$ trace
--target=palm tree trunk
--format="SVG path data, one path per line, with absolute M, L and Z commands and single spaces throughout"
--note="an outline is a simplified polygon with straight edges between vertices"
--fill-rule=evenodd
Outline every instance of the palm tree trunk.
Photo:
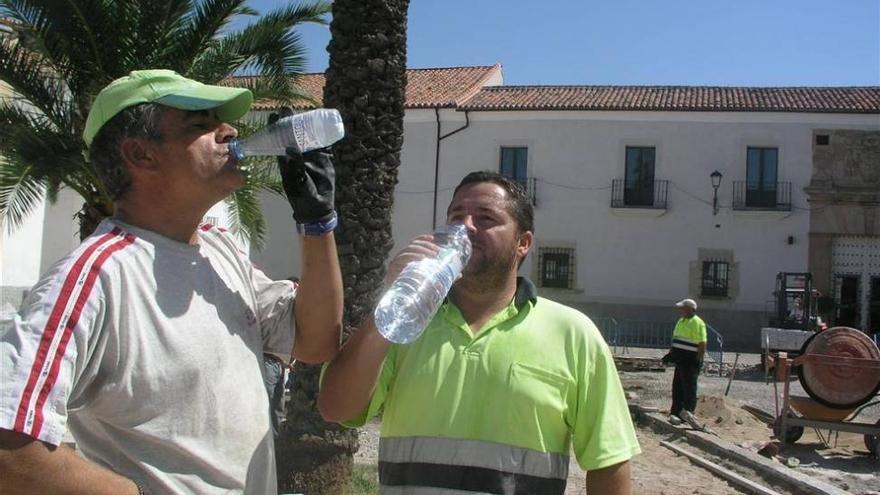
M 316 405 L 320 367 L 297 364 L 290 375 L 291 385 L 291 396 L 287 406 L 287 421 L 281 430 L 276 445 L 276 461 L 280 493 L 294 492 L 309 495 L 327 495 L 348 493 L 352 472 L 352 453 L 358 450 L 358 438 L 355 430 L 349 430 L 339 425 L 324 422 L 318 413 Z
M 344 285 L 345 310 L 344 329 L 346 336 L 365 318 L 379 296 L 385 271 L 384 263 L 393 245 L 391 230 L 391 213 L 402 144 L 406 77 L 406 27 L 408 0 L 336 0 L 333 4 L 332 38 L 329 46 L 330 60 L 324 93 L 324 105 L 342 112 L 347 136 L 334 147 L 337 182 L 336 203 L 340 221 L 336 234 Z M 352 456 L 358 447 L 357 432 L 322 422 L 316 410 L 317 383 L 319 371 L 316 367 L 300 367 L 292 374 L 294 395 L 288 405 L 288 428 L 277 446 L 280 484 L 283 489 L 294 489 L 308 495 L 337 495 L 344 492 L 351 476 Z
M 95 193 L 95 197 L 84 203 L 81 209 L 76 215 L 79 226 L 79 233 L 80 241 L 84 240 L 93 233 L 102 221 L 113 214 L 113 206 L 101 200 L 99 196 Z

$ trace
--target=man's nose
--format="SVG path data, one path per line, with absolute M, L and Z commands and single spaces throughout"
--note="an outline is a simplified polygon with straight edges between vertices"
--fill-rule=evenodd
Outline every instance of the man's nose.
M 471 215 L 467 215 L 463 217 L 462 222 L 465 226 L 469 233 L 473 233 L 476 232 L 476 228 L 473 220 L 473 216 Z
M 237 137 L 238 135 L 238 131 L 235 127 L 228 123 L 223 122 L 218 129 L 217 136 L 218 134 L 218 142 L 227 142 Z

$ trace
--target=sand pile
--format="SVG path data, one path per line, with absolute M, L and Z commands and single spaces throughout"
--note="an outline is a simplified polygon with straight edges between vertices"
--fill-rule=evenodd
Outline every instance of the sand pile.
M 732 427 L 736 426 L 753 427 L 759 427 L 764 425 L 748 412 L 741 408 L 741 404 L 735 400 L 721 396 L 707 395 L 699 396 L 696 411 L 696 415 L 703 420 L 711 427 Z

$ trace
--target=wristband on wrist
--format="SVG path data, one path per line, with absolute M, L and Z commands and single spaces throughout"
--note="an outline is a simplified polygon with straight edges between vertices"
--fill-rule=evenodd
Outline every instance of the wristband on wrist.
M 297 232 L 309 236 L 322 236 L 334 230 L 338 224 L 338 217 L 334 209 L 331 217 L 325 221 L 321 221 L 304 224 L 297 224 Z
M 149 491 L 148 493 L 141 484 L 136 482 L 135 484 L 138 491 L 138 495 L 148 495 Z

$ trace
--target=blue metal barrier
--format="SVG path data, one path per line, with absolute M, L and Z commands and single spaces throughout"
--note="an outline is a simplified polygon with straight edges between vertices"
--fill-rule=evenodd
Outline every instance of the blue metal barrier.
M 723 364 L 723 338 L 719 332 L 713 327 L 707 324 L 707 352 L 708 356 L 720 366 Z
M 607 344 L 612 347 L 616 347 L 618 339 L 618 321 L 611 317 L 591 317 L 591 319 L 597 327 Z
M 672 335 L 675 323 L 671 321 L 619 320 L 609 317 L 591 317 L 608 345 L 617 353 L 627 354 L 630 348 L 668 349 L 671 347 Z M 707 324 L 707 355 L 720 366 L 723 362 L 723 337 L 715 328 Z
M 671 347 L 671 339 L 673 327 L 670 322 L 664 321 L 628 320 L 621 320 L 619 323 L 618 340 L 620 346 L 627 347 L 664 349 Z

